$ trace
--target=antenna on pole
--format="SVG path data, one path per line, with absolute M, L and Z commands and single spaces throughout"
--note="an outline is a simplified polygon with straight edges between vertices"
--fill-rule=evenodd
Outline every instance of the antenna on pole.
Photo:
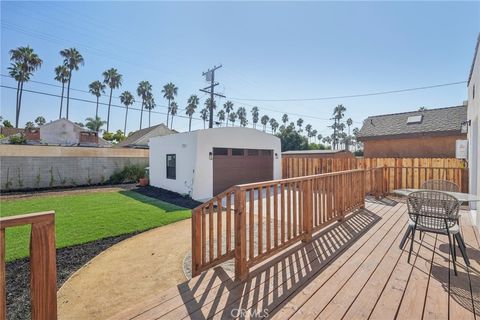
M 216 96 L 225 98 L 225 96 L 214 92 L 214 91 L 215 86 L 219 85 L 219 83 L 215 81 L 215 71 L 223 66 L 219 65 L 207 70 L 207 71 L 202 73 L 202 75 L 206 77 L 205 78 L 207 82 L 211 82 L 209 86 L 198 90 L 202 92 L 209 93 L 210 95 L 209 116 L 209 128 L 213 128 L 213 111 L 215 103 L 214 101 L 214 97 Z

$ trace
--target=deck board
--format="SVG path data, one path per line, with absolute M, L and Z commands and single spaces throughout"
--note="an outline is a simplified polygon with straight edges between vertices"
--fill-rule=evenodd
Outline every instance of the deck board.
M 367 202 L 365 210 L 361 210 L 339 223 L 334 224 L 316 234 L 311 242 L 305 244 L 300 242 L 264 262 L 252 270 L 248 279 L 242 282 L 233 281 L 233 275 L 224 272 L 222 268 L 212 269 L 189 281 L 134 306 L 125 306 L 126 310 L 111 319 L 205 319 L 258 318 L 267 315 L 273 319 L 307 318 L 330 319 L 391 319 L 395 318 L 416 319 L 426 318 L 447 319 L 474 319 L 474 310 L 478 313 L 480 306 L 480 254 L 477 236 L 467 217 L 462 217 L 462 228 L 472 266 L 467 269 L 457 249 L 458 278 L 452 274 L 447 237 L 425 234 L 421 241 L 416 235 L 411 263 L 407 262 L 410 239 L 402 251 L 398 246 L 407 222 L 406 207 L 403 203 L 373 201 Z

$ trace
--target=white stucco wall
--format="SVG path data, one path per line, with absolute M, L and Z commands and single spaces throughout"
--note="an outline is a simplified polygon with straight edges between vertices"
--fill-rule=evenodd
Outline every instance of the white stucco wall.
M 59 119 L 46 124 L 40 128 L 40 140 L 52 144 L 70 145 L 79 143 L 79 137 L 81 129 L 77 126 L 73 124 L 69 121 L 64 119 Z
M 213 161 L 209 159 L 209 154 L 215 147 L 224 148 L 269 149 L 274 151 L 274 179 L 281 179 L 281 144 L 279 138 L 252 128 L 228 127 L 226 128 L 215 128 L 152 138 L 150 142 L 150 173 L 151 185 L 171 190 L 177 192 L 190 194 L 194 199 L 201 200 L 207 199 L 213 196 Z M 177 154 L 177 180 L 166 179 L 166 154 Z
M 480 106 L 480 50 L 477 50 L 472 74 L 468 87 L 468 104 L 467 119 L 471 121 L 471 125 L 468 129 L 469 149 L 469 162 L 470 172 L 469 187 L 470 193 L 477 194 L 480 198 L 480 146 L 479 148 L 480 140 Z M 475 204 L 471 204 L 471 208 L 477 210 L 474 213 L 474 218 L 480 230 L 480 211 L 479 213 L 480 204 Z M 474 89 L 475 91 L 475 97 L 474 94 Z

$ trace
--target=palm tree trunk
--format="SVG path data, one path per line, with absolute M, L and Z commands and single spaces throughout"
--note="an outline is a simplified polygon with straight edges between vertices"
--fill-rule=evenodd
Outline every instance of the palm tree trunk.
M 191 130 L 191 122 L 192 118 L 190 115 L 189 120 L 189 133 Z
M 126 112 L 125 116 L 124 131 L 124 135 L 126 135 L 127 117 L 128 119 L 128 105 L 126 105 Z
M 226 123 L 226 127 L 228 127 L 229 115 L 229 111 L 227 114 Z
M 70 72 L 67 88 L 67 96 L 66 113 L 66 118 L 68 121 L 69 117 L 69 97 L 70 87 L 72 71 L 70 68 Z
M 98 117 L 98 110 L 99 102 L 99 98 L 97 95 L 96 108 L 96 112 L 95 119 L 99 118 Z M 108 132 L 108 129 L 107 130 Z
M 18 106 L 16 117 L 16 127 L 18 128 L 19 119 L 21 108 L 22 95 L 23 91 L 23 86 L 24 82 L 22 81 L 21 83 L 19 95 Z
M 144 101 L 142 101 L 141 109 L 140 124 L 140 129 L 142 129 L 142 119 L 143 115 Z
M 206 129 L 206 122 L 207 121 L 203 120 L 204 124 L 204 129 Z
M 113 88 L 111 88 L 109 100 L 108 110 L 107 119 L 107 132 L 109 132 L 109 122 L 110 114 L 111 102 L 113 90 Z
M 173 122 L 174 116 L 172 113 L 171 124 L 171 129 L 173 129 Z
M 166 123 L 168 129 L 169 118 L 170 110 L 170 101 L 171 103 L 170 99 L 168 99 L 167 114 L 167 121 Z
M 63 106 L 63 102 L 64 90 L 65 84 L 62 80 L 62 86 L 61 99 L 60 108 L 59 119 L 61 119 Z
M 15 119 L 16 119 L 15 124 L 15 128 L 18 128 L 18 110 L 19 101 L 20 87 L 20 82 L 19 80 L 17 85 L 16 100 L 16 105 L 15 112 L 16 110 Z
M 149 111 L 149 120 L 148 118 L 149 123 L 149 127 L 151 127 L 151 109 L 149 109 L 148 113 Z M 167 123 L 167 128 L 168 126 L 168 121 Z

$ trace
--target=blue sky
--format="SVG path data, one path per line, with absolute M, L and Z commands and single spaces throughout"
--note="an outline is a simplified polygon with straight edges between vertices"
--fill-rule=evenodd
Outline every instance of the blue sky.
M 172 80 L 179 88 L 177 103 L 184 109 L 188 95 L 196 94 L 205 99 L 198 89 L 207 86 L 201 72 L 216 64 L 224 65 L 215 75 L 220 83 L 219 90 L 230 98 L 262 99 L 310 98 L 349 95 L 409 88 L 467 80 L 480 24 L 480 2 L 301 2 L 194 2 L 1 2 L 1 75 L 8 74 L 9 58 L 8 51 L 13 47 L 31 45 L 44 61 L 40 70 L 34 74 L 33 80 L 55 85 L 53 68 L 63 62 L 58 53 L 62 48 L 75 47 L 84 55 L 85 66 L 73 74 L 72 89 L 88 90 L 89 82 L 101 79 L 101 73 L 111 67 L 116 67 L 125 78 L 121 89 L 113 92 L 116 97 L 124 90 L 135 92 L 139 80 L 150 80 L 158 106 L 154 111 L 166 113 L 166 104 L 160 92 L 163 85 Z M 274 102 L 234 101 L 235 107 L 257 105 L 261 112 L 280 120 L 283 112 L 289 113 L 291 119 L 297 120 L 299 114 L 323 135 L 331 133 L 327 126 L 334 106 L 343 102 L 347 109 L 347 115 L 355 121 L 354 126 L 360 126 L 363 119 L 370 115 L 415 110 L 422 106 L 430 108 L 458 105 L 466 99 L 466 84 L 431 89 L 369 97 L 306 101 Z M 44 115 L 49 121 L 58 118 L 59 98 L 25 92 L 22 105 L 21 124 L 32 120 L 38 115 Z M 71 100 L 71 120 L 82 121 L 95 113 L 95 104 Z M 4 118 L 14 120 L 15 91 L 1 87 L 1 113 Z M 112 108 L 111 127 L 118 130 L 123 127 L 124 109 Z M 31 82 L 24 88 L 60 95 L 60 88 Z M 139 129 L 139 111 L 129 113 L 128 131 Z M 188 120 L 175 117 L 174 128 L 181 131 L 188 129 Z M 73 97 L 93 100 L 93 95 L 80 91 L 71 91 Z M 152 114 L 152 124 L 166 121 L 166 114 Z M 14 80 L 1 76 L 3 86 L 15 86 Z M 193 128 L 203 128 L 202 121 L 194 120 Z M 106 118 L 106 105 L 100 110 L 101 118 Z M 226 100 L 221 99 L 216 102 L 223 105 Z

